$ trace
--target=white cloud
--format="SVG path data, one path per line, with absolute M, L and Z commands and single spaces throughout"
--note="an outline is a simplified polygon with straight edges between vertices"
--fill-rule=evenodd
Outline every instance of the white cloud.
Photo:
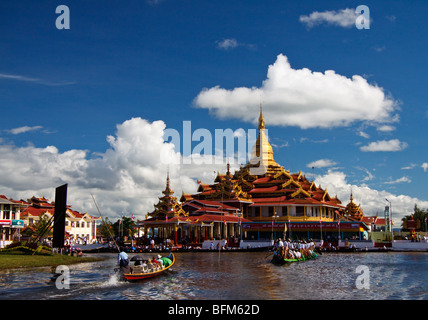
M 225 39 L 221 41 L 217 41 L 217 47 L 221 49 L 227 50 L 235 48 L 238 46 L 238 43 L 236 39 L 230 38 L 232 39 Z
M 357 14 L 355 9 L 347 8 L 336 11 L 332 10 L 333 11 L 327 11 L 319 12 L 317 11 L 313 12 L 309 15 L 304 15 L 300 16 L 299 21 L 305 24 L 309 28 L 319 25 L 324 23 L 327 24 L 348 28 L 355 26 L 355 22 L 359 14 Z
M 358 135 L 362 137 L 367 139 L 370 138 L 370 135 L 362 131 L 359 131 Z
M 27 126 L 21 126 L 23 127 L 19 127 L 8 130 L 7 131 L 15 135 L 17 134 L 26 133 L 26 132 L 38 130 L 44 128 L 41 126 L 31 126 L 33 127 Z
M 129 216 L 133 214 L 139 219 L 143 219 L 147 213 L 152 211 L 154 206 L 165 187 L 167 171 L 169 169 L 171 184 L 176 196 L 180 197 L 182 192 L 195 193 L 197 189 L 197 180 L 212 182 L 217 171 L 225 172 L 227 161 L 230 162 L 232 171 L 238 168 L 239 164 L 236 159 L 221 159 L 217 156 L 204 156 L 197 154 L 191 155 L 191 163 L 187 164 L 181 154 L 175 150 L 173 143 L 164 142 L 166 124 L 162 121 L 149 122 L 140 118 L 133 118 L 117 125 L 116 133 L 107 137 L 109 148 L 104 152 L 91 155 L 88 150 L 69 150 L 61 153 L 55 146 L 39 148 L 33 146 L 19 147 L 12 145 L 0 144 L 0 171 L 2 175 L 0 182 L 0 193 L 16 199 L 26 199 L 34 196 L 44 196 L 54 201 L 54 189 L 63 184 L 68 183 L 68 201 L 77 211 L 98 215 L 90 194 L 93 194 L 103 215 L 116 219 L 123 214 Z M 170 161 L 167 165 L 162 157 L 167 156 Z
M 52 86 L 63 86 L 75 84 L 75 82 L 69 81 L 50 81 L 42 79 L 25 76 L 21 75 L 9 74 L 0 73 L 0 79 L 11 80 L 27 82 L 30 82 L 43 85 Z
M 419 165 L 412 163 L 410 165 L 400 168 L 403 170 L 409 170 L 413 169 L 417 166 Z
M 416 204 L 420 207 L 428 207 L 428 201 L 419 199 L 405 195 L 396 195 L 383 190 L 381 191 L 369 188 L 368 186 L 363 185 L 359 186 L 348 183 L 344 172 L 329 170 L 327 174 L 317 177 L 315 181 L 317 185 L 321 184 L 322 188 L 327 189 L 330 195 L 333 196 L 337 195 L 342 202 L 343 206 L 349 203 L 350 195 L 352 190 L 354 202 L 362 205 L 362 207 L 366 216 L 370 216 L 378 214 L 382 217 L 386 204 L 385 197 L 392 202 L 392 216 L 396 227 L 401 226 L 401 218 L 413 212 L 414 205 Z
M 308 168 L 313 168 L 311 167 L 317 168 L 321 168 L 330 167 L 336 165 L 337 163 L 329 159 L 321 159 L 316 161 L 315 161 L 308 164 L 307 165 Z
M 350 78 L 337 74 L 331 70 L 320 72 L 314 72 L 306 68 L 297 70 L 291 67 L 287 57 L 280 54 L 274 64 L 269 66 L 267 76 L 261 87 L 240 87 L 229 90 L 218 86 L 203 89 L 194 100 L 195 107 L 207 109 L 221 119 L 228 119 L 233 118 L 256 124 L 259 113 L 259 102 L 261 96 L 263 101 L 263 111 L 266 121 L 269 125 L 286 126 L 297 126 L 301 128 L 328 128 L 342 126 L 347 126 L 357 121 L 375 124 L 397 121 L 397 117 L 392 114 L 398 105 L 395 101 L 386 96 L 382 88 L 368 83 L 363 77 L 356 75 Z
M 238 47 L 244 47 L 248 49 L 252 49 L 253 50 L 257 48 L 258 47 L 254 44 L 238 42 L 235 38 L 228 38 L 220 41 L 216 41 L 217 47 L 218 49 L 225 50 L 229 50 L 234 49 Z
M 108 216 L 117 217 L 123 212 L 135 214 L 139 218 L 143 218 L 145 214 L 153 209 L 153 205 L 165 186 L 167 167 L 160 160 L 160 153 L 170 151 L 171 156 L 180 157 L 180 154 L 174 152 L 173 144 L 164 142 L 163 138 L 165 126 L 163 121 L 156 121 L 152 123 L 140 118 L 133 118 L 118 125 L 116 135 L 107 138 L 111 147 L 94 158 L 88 158 L 88 150 L 70 150 L 62 153 L 54 146 L 39 148 L 33 146 L 21 147 L 10 145 L 0 145 L 0 170 L 2 177 L 0 184 L 0 193 L 10 197 L 27 199 L 34 195 L 39 196 L 43 195 L 54 200 L 54 188 L 65 183 L 69 183 L 68 201 L 77 210 L 84 212 L 89 210 L 92 215 L 97 213 L 90 194 L 94 194 L 102 213 Z M 180 196 L 182 190 L 189 192 L 195 192 L 197 185 L 190 175 L 182 176 L 180 165 L 170 165 L 171 184 Z
M 428 163 L 423 163 L 421 167 L 425 170 L 423 171 L 426 172 L 428 168 Z
M 407 177 L 404 176 L 395 180 L 384 182 L 384 184 L 394 184 L 406 182 L 407 183 L 411 183 L 411 179 L 410 179 Z
M 361 181 L 370 181 L 374 179 L 374 175 L 367 169 L 365 168 L 361 168 L 361 170 L 362 170 L 366 173 L 366 177 L 363 177 L 365 178 Z
M 394 140 L 385 141 L 387 140 L 378 141 L 370 143 L 369 145 L 360 147 L 360 150 L 366 152 L 387 152 L 389 151 L 394 152 L 404 150 L 408 145 L 407 143 L 399 141 L 398 139 L 392 139 Z
M 41 81 L 41 79 L 24 76 L 20 75 L 8 74 L 0 73 L 0 79 L 5 79 L 21 81 L 32 82 L 37 82 Z
M 385 132 L 390 132 L 395 130 L 396 128 L 394 126 L 388 125 L 381 125 L 383 126 L 379 126 L 377 129 L 378 131 Z

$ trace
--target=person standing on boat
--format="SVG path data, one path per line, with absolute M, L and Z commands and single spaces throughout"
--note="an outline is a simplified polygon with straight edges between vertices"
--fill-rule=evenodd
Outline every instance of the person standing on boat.
M 123 251 L 119 253 L 118 258 L 118 263 L 120 267 L 125 267 L 129 265 L 129 258 L 127 254 Z

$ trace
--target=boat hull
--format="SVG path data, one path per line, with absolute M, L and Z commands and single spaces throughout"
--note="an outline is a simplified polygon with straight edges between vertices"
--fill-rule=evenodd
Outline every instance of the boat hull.
M 277 257 L 277 258 L 275 257 L 270 261 L 274 264 L 281 265 L 294 263 L 295 262 L 300 262 L 315 259 L 317 256 L 318 255 L 314 252 L 313 254 L 307 257 L 304 257 L 296 259 L 289 259 Z
M 160 270 L 152 272 L 138 273 L 127 273 L 123 274 L 123 277 L 128 281 L 138 281 L 156 277 L 161 275 L 164 273 L 173 266 L 175 262 L 175 258 L 174 254 L 171 253 L 168 257 L 172 257 L 172 263 L 168 266 Z

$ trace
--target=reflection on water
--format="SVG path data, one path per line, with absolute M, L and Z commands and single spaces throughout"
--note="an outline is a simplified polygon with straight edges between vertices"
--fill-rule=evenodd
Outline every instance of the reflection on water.
M 114 276 L 113 270 L 116 266 L 116 254 L 96 254 L 106 260 L 69 266 L 70 272 L 70 289 L 57 289 L 53 280 L 51 282 L 52 268 L 37 268 L 0 271 L 0 299 L 25 299 L 130 300 L 156 300 L 184 299 L 237 300 L 354 299 L 428 299 L 428 253 L 368 253 L 346 254 L 322 254 L 318 259 L 284 266 L 270 265 L 268 253 L 229 253 L 210 252 L 206 253 L 176 253 L 176 262 L 172 269 L 164 275 L 137 283 L 121 282 Z M 355 269 L 360 265 L 368 266 L 370 289 L 357 289 L 356 281 L 359 274 Z

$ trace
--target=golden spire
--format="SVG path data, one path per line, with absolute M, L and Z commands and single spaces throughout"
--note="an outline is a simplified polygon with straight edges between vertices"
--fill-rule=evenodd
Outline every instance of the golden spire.
M 258 127 L 259 131 L 257 139 L 255 144 L 252 149 L 251 153 L 250 164 L 261 170 L 252 169 L 252 174 L 261 175 L 266 174 L 267 171 L 272 172 L 277 172 L 274 170 L 269 169 L 269 167 L 274 167 L 277 169 L 281 167 L 274 161 L 273 155 L 273 150 L 268 140 L 267 133 L 265 129 L 265 121 L 262 108 L 262 104 L 260 101 L 260 115 L 258 120 L 259 124 Z M 256 171 L 261 173 L 255 173 Z
M 258 129 L 260 130 L 265 129 L 265 122 L 262 110 L 262 104 L 260 101 L 260 113 L 258 121 L 259 123 Z
M 174 193 L 171 189 L 170 186 L 169 169 L 168 167 L 167 176 L 166 183 L 166 187 L 164 191 L 163 190 L 163 194 L 168 195 L 170 195 Z

